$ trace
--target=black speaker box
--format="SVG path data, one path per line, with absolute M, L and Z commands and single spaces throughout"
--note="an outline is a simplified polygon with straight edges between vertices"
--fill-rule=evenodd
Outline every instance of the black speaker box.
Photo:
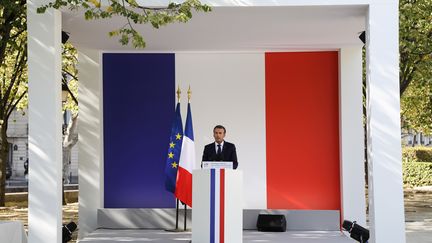
M 285 215 L 281 215 L 263 214 L 258 215 L 257 226 L 258 231 L 269 232 L 285 232 L 286 230 L 286 220 Z

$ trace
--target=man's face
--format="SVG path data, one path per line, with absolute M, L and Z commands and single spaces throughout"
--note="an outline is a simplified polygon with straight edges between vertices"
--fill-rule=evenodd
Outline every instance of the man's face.
M 225 134 L 224 129 L 220 128 L 216 128 L 215 130 L 214 128 L 214 138 L 217 143 L 221 143 L 223 140 L 225 136 Z

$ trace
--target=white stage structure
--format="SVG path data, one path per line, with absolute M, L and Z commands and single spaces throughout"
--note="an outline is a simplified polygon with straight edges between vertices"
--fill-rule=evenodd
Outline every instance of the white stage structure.
M 367 83 L 369 190 L 371 242 L 379 243 L 392 242 L 405 242 L 400 137 L 398 59 L 398 0 L 359 0 L 267 1 L 209 1 L 204 1 L 215 8 L 206 21 L 206 15 L 196 15 L 196 21 L 183 28 L 176 25 L 170 26 L 159 32 L 154 32 L 146 27 L 140 29 L 148 39 L 148 47 L 145 52 L 172 52 L 187 56 L 199 54 L 209 55 L 227 53 L 232 55 L 255 54 L 270 51 L 276 52 L 334 50 L 339 51 L 340 144 L 341 204 L 343 218 L 356 220 L 364 226 L 366 222 L 364 196 L 361 113 L 361 43 L 356 39 L 362 27 L 366 29 L 367 71 Z M 118 27 L 122 20 L 85 22 L 81 14 L 49 10 L 43 15 L 36 14 L 36 7 L 47 1 L 28 0 L 29 63 L 29 159 L 35 162 L 30 164 L 29 187 L 29 243 L 49 243 L 60 242 L 61 232 L 61 157 L 60 76 L 61 62 L 60 29 L 71 32 L 71 40 L 79 49 L 80 87 L 79 171 L 80 191 L 80 237 L 84 237 L 97 227 L 97 210 L 103 207 L 103 141 L 101 56 L 102 52 L 133 52 L 137 51 L 119 45 L 116 40 L 107 38 L 107 32 Z M 248 181 L 245 174 L 245 185 L 254 185 L 258 195 L 255 199 L 259 202 L 266 193 L 259 182 Z M 168 1 L 153 1 L 144 3 L 156 6 L 166 5 Z M 234 15 L 239 22 L 223 23 Z M 196 147 L 204 145 L 211 138 L 203 138 Z M 182 69 L 183 80 L 189 78 L 187 69 Z M 209 127 L 195 127 L 196 131 L 209 131 Z M 279 11 L 286 11 L 284 15 L 273 15 Z M 256 120 L 258 127 L 263 126 L 263 121 Z M 212 29 L 212 33 L 205 33 L 205 29 Z M 245 191 L 246 199 L 252 195 Z M 264 159 L 266 154 L 257 154 Z M 336 26 L 330 29 L 325 26 Z

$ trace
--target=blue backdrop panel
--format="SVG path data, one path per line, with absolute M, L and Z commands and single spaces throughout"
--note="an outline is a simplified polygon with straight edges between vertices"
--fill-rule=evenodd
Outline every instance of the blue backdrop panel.
M 175 92 L 175 59 L 174 54 L 123 54 L 105 53 L 103 57 L 103 87 L 104 145 L 104 200 L 105 208 L 160 208 L 175 207 L 175 200 L 173 195 L 164 189 L 164 169 L 168 146 L 172 120 L 174 116 Z

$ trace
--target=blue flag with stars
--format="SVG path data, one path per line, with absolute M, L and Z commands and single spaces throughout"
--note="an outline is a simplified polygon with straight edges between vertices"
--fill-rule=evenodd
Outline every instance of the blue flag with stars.
M 177 103 L 174 120 L 172 124 L 170 139 L 165 169 L 165 176 L 166 174 L 165 182 L 165 186 L 166 190 L 171 191 L 169 192 L 175 193 L 177 173 L 178 169 L 183 138 L 183 131 L 182 120 L 180 110 L 180 103 Z

